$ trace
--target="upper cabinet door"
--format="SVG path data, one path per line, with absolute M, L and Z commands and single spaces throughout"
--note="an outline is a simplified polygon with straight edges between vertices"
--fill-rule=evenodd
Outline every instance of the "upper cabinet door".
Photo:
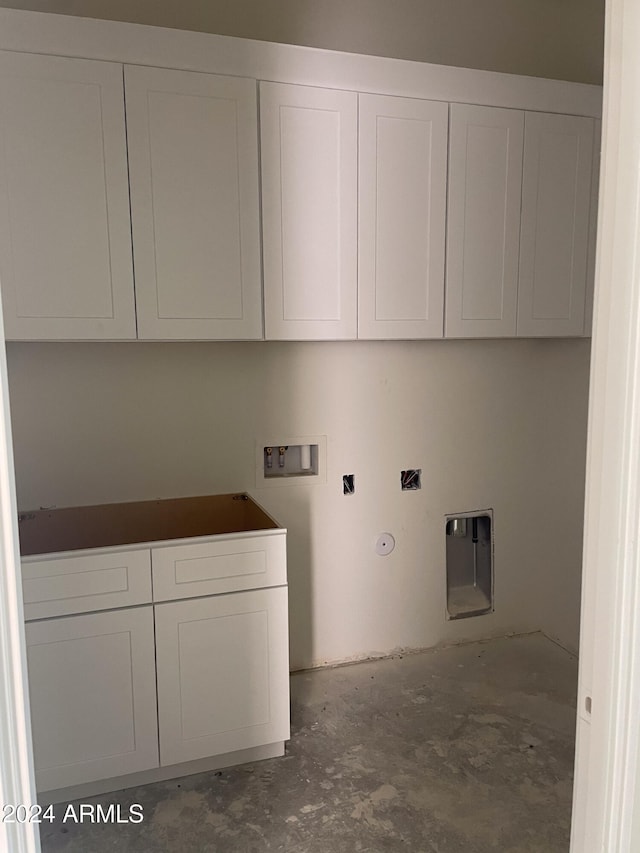
M 447 139 L 448 104 L 389 96 L 359 95 L 359 206 L 358 337 L 363 338 L 438 338 L 443 336 L 445 223 L 446 209 Z
M 520 254 L 520 267 L 517 332 L 521 336 L 578 336 L 583 334 L 584 326 L 594 123 L 592 118 L 526 112 Z
M 451 108 L 447 248 L 447 292 L 445 333 L 447 337 L 515 337 L 516 323 L 524 116 L 521 111 L 475 106 L 453 104 Z
M 284 84 L 260 83 L 265 322 L 266 339 L 354 339 L 357 330 L 357 93 Z
M 262 314 L 260 276 L 259 194 L 256 84 L 254 80 L 144 67 L 125 67 L 125 80 L 138 329 L 140 339 L 253 339 L 262 337 Z
M 599 192 L 599 184 L 601 153 L 602 120 L 594 120 L 594 142 L 592 176 L 591 200 L 589 226 L 589 246 L 588 251 L 584 335 L 590 337 L 592 333 L 594 301 L 595 269 L 597 238 Z
M 136 338 L 134 306 L 122 70 L 121 64 L 67 58 L 0 52 L 0 264 L 6 337 L 10 339 L 101 339 Z

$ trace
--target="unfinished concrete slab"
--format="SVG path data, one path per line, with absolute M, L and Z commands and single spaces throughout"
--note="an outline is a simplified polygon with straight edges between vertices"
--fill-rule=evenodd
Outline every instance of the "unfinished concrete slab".
M 42 826 L 43 853 L 258 853 L 266 850 L 293 853 L 382 853 L 389 850 L 416 853 L 566 853 L 569 848 L 577 670 L 577 660 L 539 633 L 478 643 L 354 665 L 297 674 L 292 677 L 292 738 L 284 758 L 145 786 L 87 800 L 92 803 L 117 804 L 125 817 L 131 804 L 141 804 L 145 819 L 139 824 L 62 823 L 65 805 L 55 806 L 56 823 Z

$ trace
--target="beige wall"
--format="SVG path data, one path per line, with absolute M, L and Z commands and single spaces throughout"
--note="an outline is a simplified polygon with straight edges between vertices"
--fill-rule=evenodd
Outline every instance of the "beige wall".
M 166 3 L 155 0 L 0 0 L 0 6 L 126 21 L 332 49 L 512 73 L 592 83 L 602 83 L 604 12 L 604 0 L 429 0 L 209 0 L 175 0 Z
M 8 357 L 20 509 L 233 491 L 247 489 L 288 528 L 292 664 L 296 667 L 471 637 L 543 628 L 574 647 L 577 643 L 589 342 L 513 341 L 364 342 L 330 343 L 8 344 Z M 495 511 L 496 614 L 454 623 L 445 621 L 444 514 L 489 507 Z M 280 435 L 327 435 L 327 484 L 255 488 L 255 443 Z M 402 493 L 398 487 L 401 468 L 421 467 L 424 487 L 418 492 Z M 374 554 L 375 537 L 387 530 L 398 540 L 395 552 L 383 560 Z M 355 472 L 357 491 L 352 498 L 341 494 L 341 476 Z

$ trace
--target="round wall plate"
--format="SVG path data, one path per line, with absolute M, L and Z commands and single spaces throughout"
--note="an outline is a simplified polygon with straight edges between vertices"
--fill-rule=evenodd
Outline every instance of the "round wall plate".
M 387 556 L 395 549 L 395 540 L 392 534 L 388 533 L 381 533 L 377 539 L 375 547 L 376 553 L 381 556 Z

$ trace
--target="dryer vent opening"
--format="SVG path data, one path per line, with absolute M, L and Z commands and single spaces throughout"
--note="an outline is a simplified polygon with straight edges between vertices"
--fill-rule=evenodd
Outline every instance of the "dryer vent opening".
M 446 533 L 446 569 L 447 611 L 449 619 L 456 619 L 482 615 L 493 611 L 493 515 L 491 510 L 474 513 L 464 513 L 447 517 L 445 529 Z

